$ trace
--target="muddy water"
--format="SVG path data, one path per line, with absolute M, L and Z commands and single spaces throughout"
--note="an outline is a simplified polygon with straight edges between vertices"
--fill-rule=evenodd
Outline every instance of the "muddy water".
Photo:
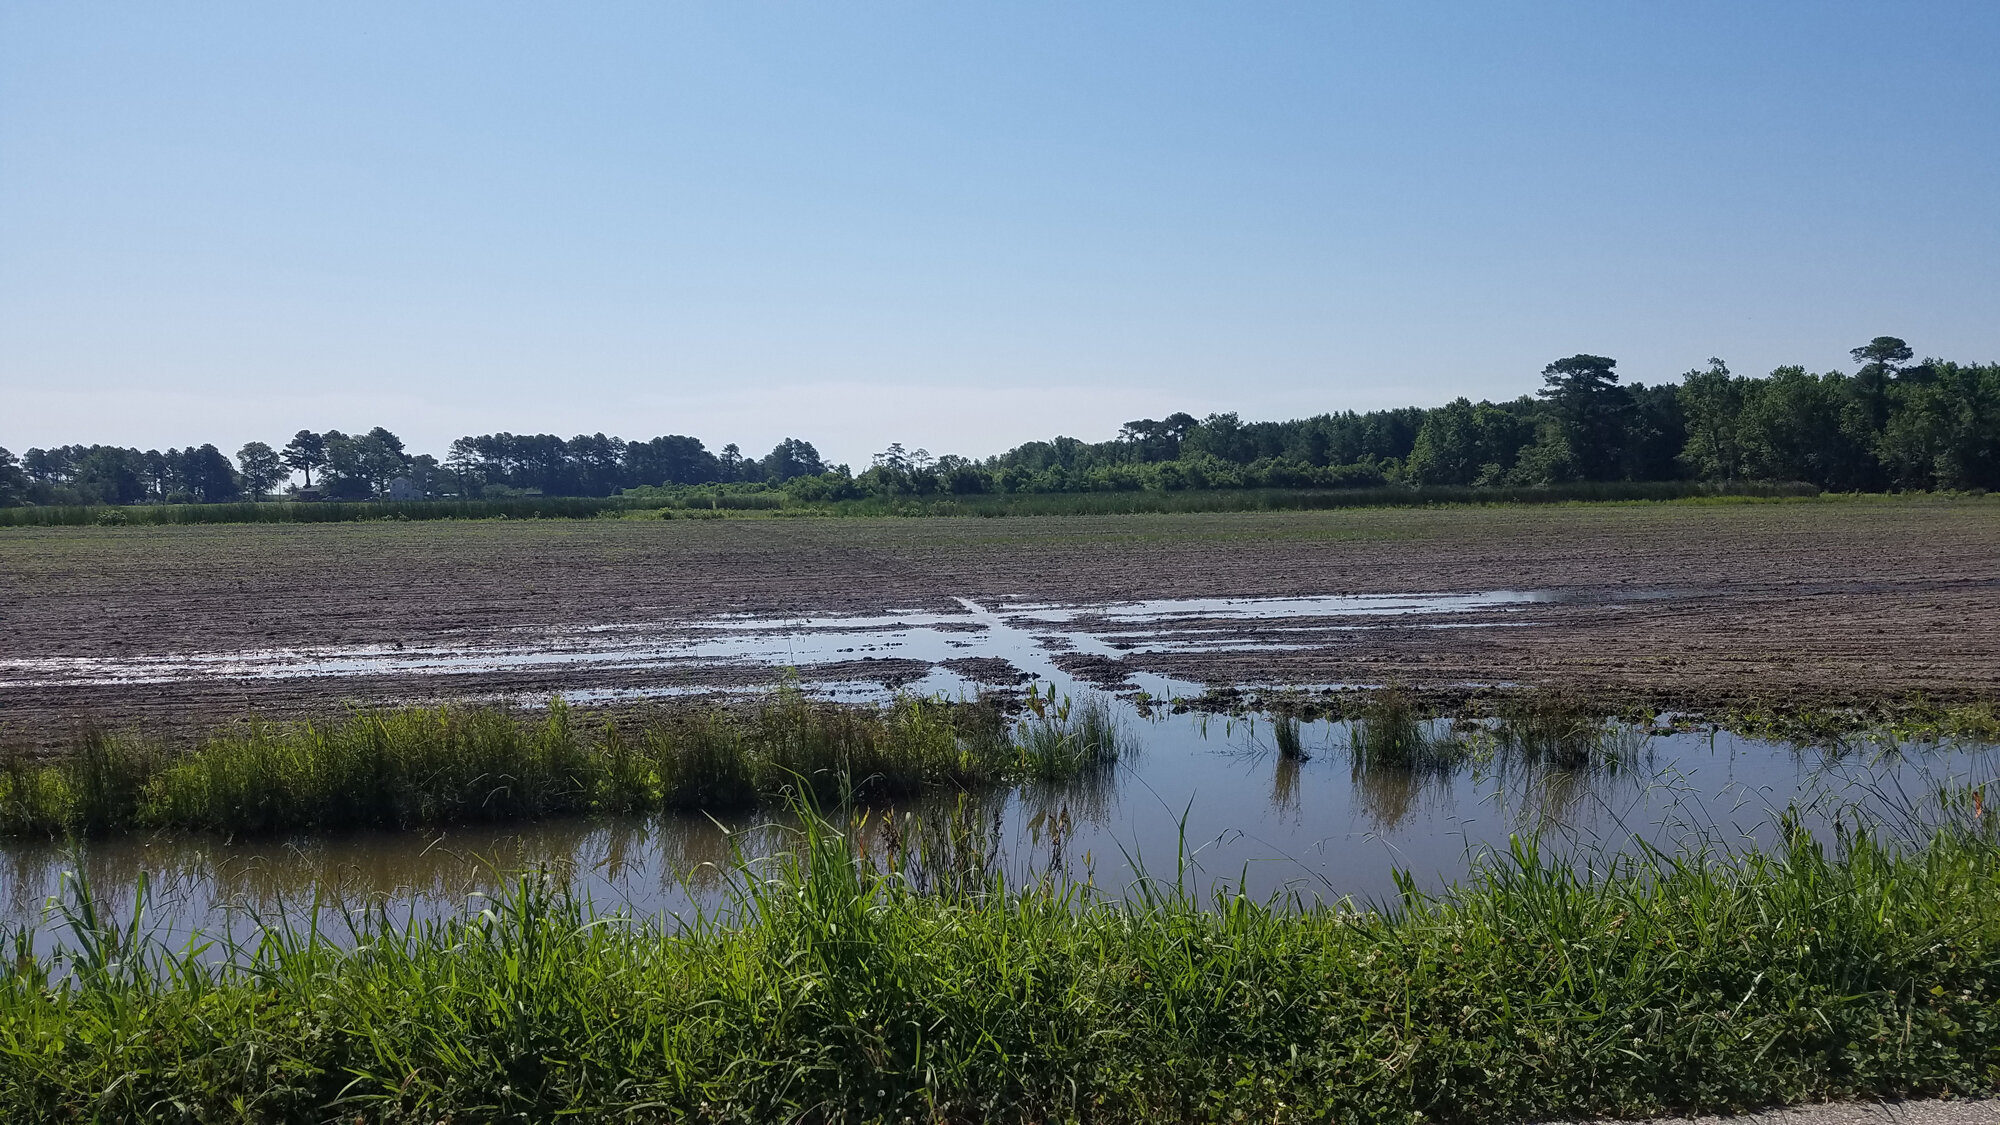
M 1379 899 L 1392 894 L 1397 869 L 1436 889 L 1464 876 L 1473 855 L 1507 847 L 1511 835 L 1539 832 L 1550 848 L 1621 851 L 1640 838 L 1671 848 L 1695 836 L 1719 845 L 1770 842 L 1778 812 L 1800 808 L 1808 825 L 1824 830 L 1834 810 L 1856 804 L 1888 819 L 1933 804 L 1940 785 L 1993 778 L 2000 756 L 1990 747 L 1944 746 L 1884 754 L 1879 748 L 1832 754 L 1722 736 L 1633 733 L 1617 765 L 1578 771 L 1534 769 L 1504 755 L 1442 775 L 1356 769 L 1343 724 L 1312 723 L 1303 728 L 1310 761 L 1280 760 L 1267 722 L 1181 715 L 1148 720 L 1125 712 L 1139 749 L 1104 778 L 1060 788 L 1001 791 L 975 799 L 979 821 L 996 829 L 1000 865 L 1018 879 L 1045 874 L 1059 858 L 1064 873 L 1120 894 L 1140 875 L 1182 879 L 1200 893 L 1241 886 L 1257 897 L 1294 893 L 1308 900 Z M 512 873 L 538 868 L 560 873 L 600 909 L 678 915 L 728 908 L 732 855 L 765 856 L 789 839 L 783 820 L 768 815 L 718 823 L 700 815 L 574 820 L 510 827 L 252 841 L 141 835 L 95 843 L 79 851 L 50 844 L 0 848 L 0 918 L 13 925 L 37 920 L 68 872 L 83 872 L 117 913 L 129 912 L 138 880 L 146 876 L 149 925 L 168 940 L 252 934 L 257 916 L 301 915 L 316 896 L 329 907 L 391 901 L 399 913 L 434 916 L 475 908 Z M 872 809 L 872 824 L 901 811 L 936 816 L 937 808 Z M 1047 827 L 1054 820 L 1069 827 L 1054 855 Z

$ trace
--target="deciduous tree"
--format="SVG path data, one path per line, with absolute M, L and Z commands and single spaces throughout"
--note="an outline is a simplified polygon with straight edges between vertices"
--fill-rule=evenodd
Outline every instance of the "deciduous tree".
M 237 466 L 244 488 L 255 499 L 261 499 L 275 487 L 286 476 L 286 468 L 279 453 L 267 444 L 260 441 L 251 441 L 242 446 L 237 455 Z

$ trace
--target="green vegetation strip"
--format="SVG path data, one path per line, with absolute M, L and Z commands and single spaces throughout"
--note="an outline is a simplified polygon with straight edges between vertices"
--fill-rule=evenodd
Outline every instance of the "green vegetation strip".
M 1771 854 L 1656 856 L 1587 873 L 1519 843 L 1443 898 L 1408 892 L 1392 908 L 1366 912 L 1194 897 L 1175 881 L 1140 885 L 1138 897 L 1111 903 L 1060 879 L 961 883 L 949 894 L 920 894 L 893 860 L 878 867 L 815 817 L 776 867 L 740 867 L 728 917 L 679 927 L 594 913 L 559 889 L 529 878 L 476 916 L 402 923 L 386 911 L 334 920 L 343 942 L 321 937 L 327 918 L 271 930 L 234 948 L 170 949 L 100 917 L 83 887 L 63 909 L 73 954 L 38 958 L 25 932 L 0 986 L 0 1105 L 22 1120 L 545 1120 L 568 1114 L 650 1121 L 1192 1121 L 1493 1122 L 1750 1107 L 1820 1098 L 1987 1091 L 2000 1082 L 2000 848 L 1974 795 L 1947 801 L 1950 825 L 1921 846 L 1896 849 L 1850 834 L 1828 854 L 1800 831 Z
M 590 518 L 636 506 L 625 499 L 553 496 L 528 498 L 398 501 L 250 502 L 111 506 L 93 505 L 0 508 L 0 526 L 90 526 L 273 523 L 339 523 L 378 520 L 512 519 L 535 518 Z
M 372 826 L 396 827 L 658 809 L 742 809 L 803 790 L 822 800 L 887 796 L 1024 779 L 1058 780 L 1105 767 L 1117 758 L 1121 736 L 1103 700 L 1035 701 L 1034 712 L 1012 732 L 995 707 L 907 697 L 883 708 L 820 704 L 787 687 L 747 707 L 671 713 L 645 721 L 584 720 L 558 699 L 540 716 L 500 707 L 449 706 L 359 710 L 330 723 L 244 723 L 179 754 L 144 739 L 97 733 L 51 761 L 16 757 L 0 765 L 0 836 L 86 834 L 137 828 L 173 828 L 248 833 Z
M 1531 504 L 1657 501 L 1701 501 L 1803 498 L 1820 494 L 1813 486 L 1787 483 L 1589 482 L 1541 486 L 1406 486 L 1322 488 L 1208 488 L 1179 491 L 1133 489 L 1007 494 L 893 493 L 856 499 L 822 496 L 802 487 L 754 485 L 652 487 L 629 490 L 622 496 L 403 501 L 257 502 L 0 508 L 0 527 L 284 523 L 349 523 L 375 520 L 582 519 L 617 516 L 678 519 L 756 516 L 925 517 L 1002 517 L 1316 510 L 1468 504 Z
M 1386 688 L 1318 695 L 1278 690 L 1247 696 L 1238 689 L 1214 689 L 1194 699 L 1172 701 L 1175 709 L 1234 714 L 1268 712 L 1280 721 L 1279 740 L 1298 736 L 1283 726 L 1304 719 L 1343 720 L 1352 723 L 1351 744 L 1361 765 L 1416 769 L 1448 769 L 1498 749 L 1556 766 L 1580 766 L 1633 751 L 1649 734 L 1666 729 L 1722 731 L 1763 741 L 1846 750 L 1891 749 L 1951 743 L 2000 744 L 2000 702 L 1943 704 L 1919 695 L 1863 707 L 1742 706 L 1661 714 L 1653 705 L 1609 695 L 1587 695 L 1565 687 L 1540 686 L 1521 689 L 1415 690 L 1392 684 Z M 1433 730 L 1434 720 L 1450 720 L 1448 731 Z

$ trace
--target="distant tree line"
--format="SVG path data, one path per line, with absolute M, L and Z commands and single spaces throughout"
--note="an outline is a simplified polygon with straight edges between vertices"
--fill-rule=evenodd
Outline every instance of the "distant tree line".
M 696 438 L 672 435 L 635 443 L 599 434 L 563 439 L 554 435 L 496 434 L 458 438 L 442 463 L 431 454 L 411 454 L 396 434 L 378 426 L 361 435 L 301 430 L 280 448 L 256 440 L 241 447 L 233 463 L 212 444 L 164 452 L 100 445 L 29 449 L 20 459 L 0 448 L 0 505 L 120 505 L 142 503 L 198 503 L 261 499 L 288 485 L 286 496 L 332 500 L 498 498 L 527 495 L 608 496 L 636 486 L 730 483 L 783 484 L 798 477 L 827 475 L 829 469 L 811 443 L 787 438 L 758 460 L 744 457 L 734 443 L 713 454 Z
M 1736 377 L 1719 358 L 1670 385 L 1621 384 L 1613 358 L 1578 354 L 1548 364 L 1537 392 L 1504 402 L 1457 400 L 1440 407 L 1339 413 L 1281 422 L 1243 422 L 1235 413 L 1134 420 L 1103 443 L 1058 436 L 979 460 L 890 445 L 861 473 L 825 462 L 811 443 L 789 437 L 760 458 L 746 457 L 734 443 L 712 453 L 699 439 L 677 434 L 630 442 L 615 437 L 495 434 L 459 438 L 440 460 L 410 452 L 381 426 L 359 435 L 301 430 L 280 448 L 251 441 L 231 460 L 211 444 L 163 452 L 98 445 L 32 449 L 18 459 L 0 448 L 0 505 L 210 502 L 264 497 L 284 485 L 292 494 L 337 499 L 612 495 L 634 488 L 714 484 L 779 489 L 806 501 L 915 495 L 1160 489 L 1372 487 L 1386 485 L 1534 486 L 1589 481 L 1797 481 L 1836 491 L 2000 489 L 2000 365 L 1918 360 L 1904 340 L 1880 336 L 1853 351 L 1853 374 L 1782 367 L 1763 378 Z

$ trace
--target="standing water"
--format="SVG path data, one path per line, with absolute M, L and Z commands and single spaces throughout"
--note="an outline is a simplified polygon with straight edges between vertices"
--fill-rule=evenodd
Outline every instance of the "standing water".
M 1370 763 L 1347 722 L 1299 724 L 1294 753 L 1282 753 L 1271 720 L 1168 713 L 1145 702 L 1199 692 L 1202 686 L 1123 668 L 1111 706 L 1131 748 L 1103 774 L 1064 784 L 999 790 L 869 810 L 860 834 L 877 845 L 889 819 L 967 814 L 990 835 L 996 863 L 1015 879 L 1058 873 L 1121 895 L 1141 876 L 1176 881 L 1203 896 L 1227 889 L 1312 902 L 1371 901 L 1394 895 L 1398 871 L 1435 890 L 1464 877 L 1475 860 L 1531 833 L 1548 848 L 1616 855 L 1640 840 L 1666 847 L 1768 845 L 1786 812 L 1822 831 L 1844 810 L 1900 823 L 1935 805 L 1939 788 L 1993 777 L 1991 746 L 1870 747 L 1839 753 L 1726 736 L 1619 727 L 1602 733 L 1600 751 L 1578 766 L 1511 749 L 1490 725 L 1452 730 L 1433 720 L 1424 734 L 1470 747 L 1452 760 L 1414 767 Z M 1097 692 L 1064 670 L 1069 654 L 1116 663 L 1132 654 L 1284 647 L 1286 632 L 1373 628 L 1382 619 L 1434 628 L 1533 626 L 1522 614 L 1551 599 L 1529 591 L 1479 594 L 1192 600 L 1083 605 L 961 603 L 961 611 L 779 620 L 728 616 L 689 623 L 606 625 L 526 636 L 513 645 L 198 654 L 91 661 L 0 660 L 0 684 L 157 682 L 179 678 L 458 674 L 539 665 L 577 671 L 727 665 L 795 668 L 806 685 L 832 698 L 882 697 L 884 687 L 814 677 L 814 668 L 875 658 L 928 662 L 933 671 L 906 691 L 953 696 L 978 692 L 964 661 L 999 663 L 1061 697 Z M 163 936 L 251 934 L 258 918 L 322 908 L 322 918 L 383 901 L 423 917 L 468 910 L 514 873 L 537 868 L 562 874 L 601 911 L 684 915 L 726 908 L 734 862 L 785 846 L 785 816 L 663 815 L 229 841 L 215 836 L 138 834 L 71 845 L 17 842 L 0 847 L 0 923 L 35 924 L 73 871 L 116 916 L 128 916 L 143 877 L 148 924 Z M 564 692 L 573 702 L 675 693 L 672 684 Z
M 1351 748 L 1352 724 L 1316 721 L 1298 728 L 1305 761 L 1279 753 L 1271 721 L 1184 714 L 1148 718 L 1125 704 L 1118 708 L 1132 749 L 1101 777 L 966 795 L 971 820 L 991 835 L 999 866 L 1017 880 L 1059 872 L 1120 895 L 1140 876 L 1179 882 L 1204 896 L 1227 889 L 1320 903 L 1393 897 L 1399 870 L 1433 890 L 1464 877 L 1475 857 L 1532 833 L 1549 849 L 1617 853 L 1642 840 L 1673 850 L 1695 840 L 1716 848 L 1770 843 L 1786 810 L 1821 832 L 1842 812 L 1902 822 L 1935 806 L 1940 788 L 1994 777 L 1994 747 L 1960 745 L 1827 751 L 1721 735 L 1614 730 L 1610 755 L 1579 768 L 1534 761 L 1500 744 L 1448 768 L 1371 767 Z M 249 935 L 259 916 L 299 915 L 317 903 L 337 936 L 337 911 L 385 901 L 423 917 L 473 909 L 512 874 L 540 868 L 563 876 L 600 911 L 687 915 L 726 907 L 734 857 L 769 855 L 787 840 L 785 815 L 766 813 L 718 820 L 699 814 L 573 819 L 512 825 L 234 840 L 199 834 L 135 834 L 74 844 L 13 842 L 0 849 L 0 919 L 12 927 L 37 921 L 69 871 L 85 875 L 100 901 L 125 918 L 143 874 L 149 927 L 164 937 Z M 943 818 L 958 798 L 934 798 L 867 810 L 861 833 L 877 848 L 885 821 L 906 816 Z

